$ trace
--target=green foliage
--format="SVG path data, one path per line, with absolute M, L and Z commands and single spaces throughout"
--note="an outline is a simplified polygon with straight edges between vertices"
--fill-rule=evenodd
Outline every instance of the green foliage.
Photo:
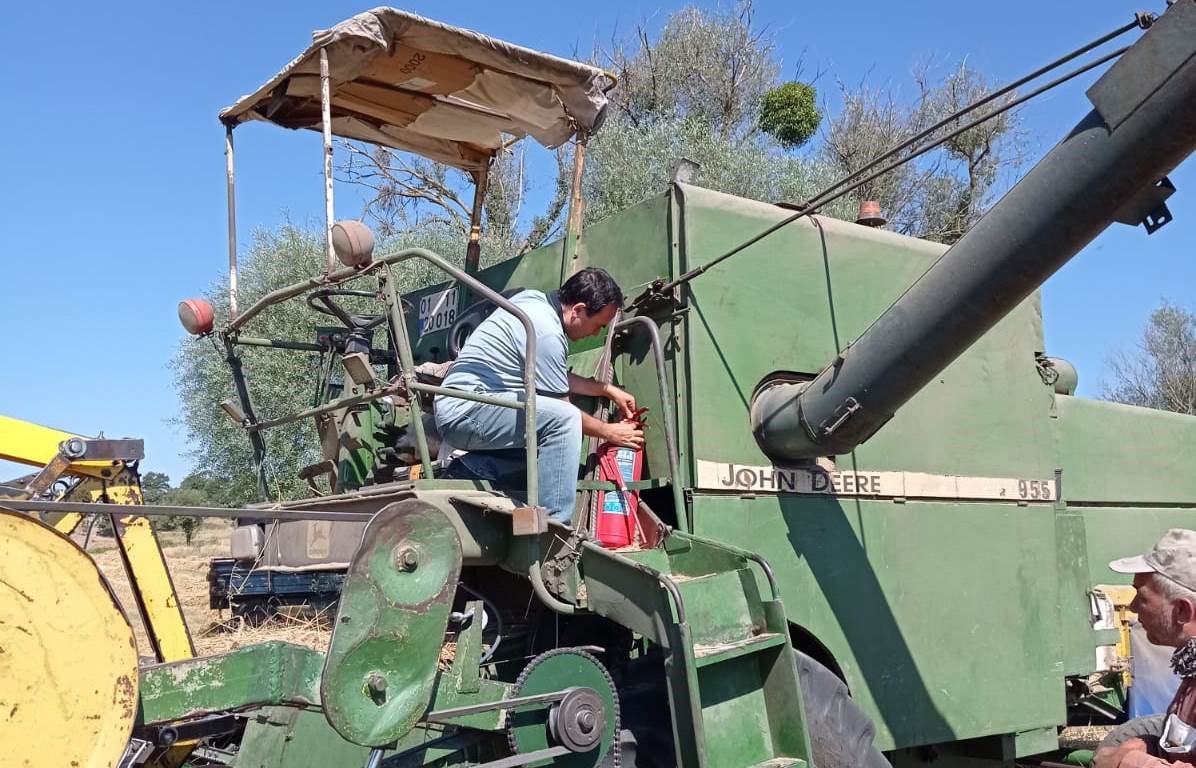
M 684 158 L 700 164 L 697 185 L 744 197 L 772 202 L 804 199 L 832 181 L 831 168 L 820 160 L 793 156 L 775 136 L 760 129 L 761 109 L 766 95 L 778 89 L 780 66 L 771 34 L 754 28 L 751 2 L 741 2 L 729 9 L 684 8 L 671 15 L 655 38 L 642 26 L 631 41 L 618 42 L 598 56 L 613 67 L 620 86 L 612 95 L 611 118 L 590 142 L 585 187 L 587 221 L 597 221 L 662 191 L 678 158 Z M 821 119 L 811 88 L 805 120 L 812 121 L 811 135 Z
M 201 473 L 194 473 L 185 478 L 177 489 L 169 486 L 169 477 L 163 473 L 149 472 L 142 477 L 142 491 L 147 504 L 158 504 L 170 506 L 185 506 L 200 507 L 216 505 L 208 493 L 219 486 L 211 476 Z M 190 544 L 194 534 L 200 523 L 200 518 L 187 515 L 172 515 L 155 519 L 154 527 L 159 530 L 182 530 L 186 543 Z
M 1104 387 L 1103 396 L 1109 400 L 1196 416 L 1196 314 L 1166 302 L 1151 314 L 1137 349 L 1132 353 L 1116 353 L 1110 363 L 1112 379 Z
M 191 449 L 188 455 L 206 478 L 203 490 L 215 506 L 239 506 L 259 500 L 251 448 L 246 431 L 228 417 L 219 405 L 224 400 L 238 401 L 223 345 L 214 339 L 183 338 L 171 364 L 182 407 L 176 421 L 185 430 Z M 288 223 L 273 231 L 256 233 L 247 252 L 242 255 L 239 273 L 239 306 L 242 310 L 270 291 L 305 280 L 325 268 L 324 234 Z M 315 404 L 319 356 L 311 353 L 237 346 L 259 421 L 301 411 Z M 265 430 L 268 488 L 272 499 L 289 499 L 307 496 L 306 484 L 297 477 L 299 469 L 322 459 L 313 419 Z M 300 341 L 314 341 L 317 326 L 338 326 L 336 319 L 313 312 L 300 297 L 269 308 L 249 323 L 245 335 Z M 463 257 L 463 242 L 442 227 L 429 226 L 385 240 L 379 246 L 380 252 L 418 245 L 429 248 L 460 264 Z M 444 275 L 424 261 L 412 260 L 394 268 L 400 292 L 443 280 Z M 204 294 L 216 309 L 218 324 L 228 317 L 227 283 L 221 280 Z M 353 311 L 380 311 L 382 304 L 362 300 L 368 304 L 345 304 Z M 345 287 L 374 289 L 373 279 L 348 282 Z M 375 344 L 382 344 L 382 330 L 376 331 Z
M 601 219 L 662 190 L 674 161 L 682 156 L 700 163 L 699 185 L 758 200 L 800 202 L 861 168 L 895 145 L 993 90 L 984 76 L 964 66 L 939 79 L 926 66 L 915 71 L 916 98 L 900 98 L 896 87 L 841 86 L 841 110 L 824 121 L 813 86 L 796 80 L 779 84 L 774 40 L 767 32 L 754 29 L 751 2 L 742 2 L 729 11 L 686 8 L 671 15 L 656 38 L 641 26 L 631 43 L 618 43 L 599 57 L 613 67 L 621 85 L 612 96 L 612 119 L 590 143 L 590 169 L 586 185 L 589 220 Z M 820 210 L 823 214 L 854 220 L 859 200 L 876 199 L 894 231 L 948 243 L 956 241 L 983 213 L 1003 167 L 1020 162 L 1015 120 L 1007 113 L 954 138 L 915 161 L 900 166 Z M 789 152 L 808 143 L 812 151 L 798 155 Z M 999 99 L 980 111 L 980 115 L 1005 103 Z
M 175 383 L 181 402 L 180 423 L 185 427 L 194 464 L 212 476 L 224 479 L 213 495 L 217 503 L 237 506 L 257 499 L 252 453 L 245 431 L 225 414 L 219 404 L 226 399 L 238 402 L 223 347 L 213 337 L 201 339 L 183 338 L 173 362 Z M 274 231 L 256 233 L 247 252 L 242 255 L 239 273 L 239 306 L 243 309 L 274 288 L 301 281 L 323 269 L 325 254 L 322 237 L 289 223 Z M 239 347 L 259 420 L 309 407 L 317 371 L 312 357 L 301 353 Z M 288 468 L 303 466 L 314 461 L 319 446 L 311 422 L 301 422 L 265 432 L 272 491 L 285 499 L 297 492 L 300 482 Z M 267 311 L 252 324 L 252 335 L 271 338 L 307 341 L 314 339 L 318 316 L 299 301 L 291 301 Z M 227 283 L 223 280 L 204 294 L 216 309 L 218 324 L 228 317 Z
M 1019 134 L 1015 119 L 1007 113 L 951 139 L 915 161 L 901 165 L 860 187 L 853 195 L 858 200 L 877 200 L 893 231 L 941 242 L 954 243 L 978 220 L 989 203 L 1001 169 L 1020 164 Z M 929 67 L 922 67 L 913 73 L 919 96 L 911 101 L 900 100 L 892 90 L 862 86 L 851 89 L 841 85 L 842 108 L 824 127 L 822 141 L 816 151 L 819 158 L 842 176 L 855 173 L 893 146 L 920 133 L 956 111 L 988 95 L 994 88 L 983 75 L 962 65 L 943 78 L 937 78 Z M 1007 95 L 963 119 L 969 121 L 1005 103 Z M 963 124 L 957 119 L 933 134 L 941 137 Z
M 622 210 L 660 191 L 676 160 L 683 157 L 700 164 L 697 185 L 753 199 L 771 201 L 805 199 L 833 179 L 829 168 L 818 162 L 779 153 L 773 143 L 759 136 L 724 137 L 710 131 L 707 124 L 694 117 L 641 124 L 637 126 L 625 125 L 599 134 L 591 142 L 590 162 L 585 182 L 588 220 L 595 221 Z
M 759 123 L 760 129 L 777 139 L 784 146 L 791 149 L 803 146 L 814 136 L 823 117 L 816 104 L 817 92 L 811 84 L 794 81 L 790 81 L 766 92 L 761 100 Z
M 705 124 L 723 139 L 753 131 L 762 97 L 775 86 L 780 70 L 772 34 L 754 27 L 752 2 L 742 0 L 730 8 L 703 9 L 688 5 L 670 15 L 654 41 L 642 26 L 631 43 L 616 43 L 605 56 L 613 63 L 620 85 L 613 98 L 614 108 L 634 126 L 689 118 Z
M 141 479 L 141 485 L 144 501 L 148 504 L 159 504 L 164 503 L 162 500 L 170 490 L 170 479 L 167 474 L 156 472 L 147 472 Z

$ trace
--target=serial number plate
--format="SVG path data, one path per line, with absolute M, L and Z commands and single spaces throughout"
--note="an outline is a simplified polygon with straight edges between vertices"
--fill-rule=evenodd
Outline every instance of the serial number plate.
M 430 333 L 444 330 L 451 326 L 456 319 L 458 310 L 458 288 L 456 286 L 424 296 L 420 299 L 419 308 L 419 333 L 420 337 Z

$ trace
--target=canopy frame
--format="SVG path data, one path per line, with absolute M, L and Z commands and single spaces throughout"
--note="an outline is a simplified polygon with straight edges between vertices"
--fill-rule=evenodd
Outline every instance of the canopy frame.
M 270 80 L 220 113 L 225 128 L 229 255 L 229 307 L 231 316 L 237 315 L 237 258 L 233 130 L 242 123 L 257 120 L 295 129 L 319 130 L 322 137 L 327 275 L 337 266 L 330 233 L 334 222 L 333 136 L 394 148 L 453 166 L 467 172 L 475 186 L 466 253 L 465 271 L 471 275 L 479 269 L 483 212 L 490 167 L 497 153 L 528 135 L 549 149 L 576 140 L 564 248 L 563 273 L 571 272 L 581 225 L 581 182 L 587 138 L 601 125 L 615 77 L 602 69 L 518 46 L 391 8 L 375 8 L 315 34 L 311 45 Z

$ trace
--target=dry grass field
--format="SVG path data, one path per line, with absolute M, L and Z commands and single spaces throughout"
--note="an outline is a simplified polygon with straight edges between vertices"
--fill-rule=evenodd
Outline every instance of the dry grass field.
M 206 578 L 209 559 L 228 555 L 230 524 L 227 520 L 211 519 L 204 521 L 196 531 L 191 544 L 187 544 L 181 531 L 161 531 L 158 535 L 197 653 L 201 655 L 209 655 L 268 640 L 282 640 L 311 647 L 322 651 L 326 649 L 330 633 L 329 616 L 298 616 L 280 615 L 258 627 L 251 627 L 228 613 L 212 610 L 208 606 L 208 584 Z M 122 606 L 136 635 L 140 654 L 144 657 L 153 657 L 115 544 L 115 540 L 94 534 L 87 550 L 107 579 Z

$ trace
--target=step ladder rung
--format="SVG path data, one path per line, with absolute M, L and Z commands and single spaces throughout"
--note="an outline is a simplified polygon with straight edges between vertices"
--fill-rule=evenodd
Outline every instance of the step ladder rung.
M 806 766 L 806 761 L 796 758 L 779 757 L 781 758 L 775 758 L 750 766 L 750 768 L 787 768 L 791 766 Z
M 694 649 L 695 658 L 699 667 L 720 662 L 780 645 L 788 641 L 782 633 L 762 633 L 736 642 L 713 644 L 695 644 Z
M 709 573 L 696 575 L 691 575 L 675 573 L 668 574 L 669 578 L 676 584 L 682 584 L 695 582 L 713 577 L 722 573 L 717 571 Z

